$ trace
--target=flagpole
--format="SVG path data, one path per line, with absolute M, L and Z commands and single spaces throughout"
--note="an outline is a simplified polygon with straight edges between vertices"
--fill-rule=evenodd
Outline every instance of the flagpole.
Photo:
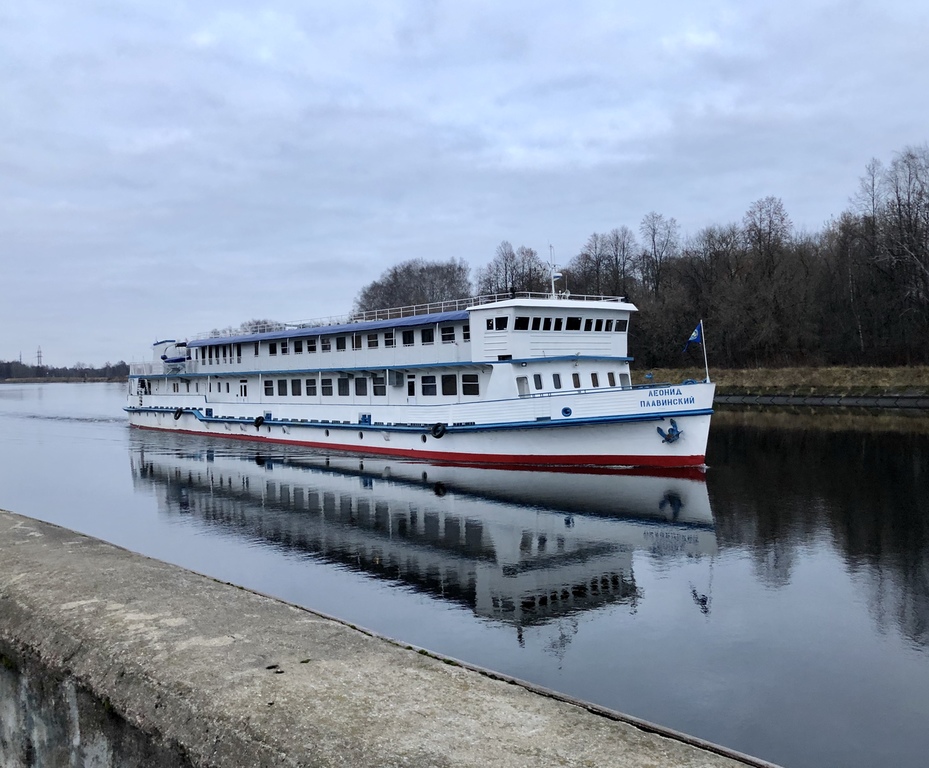
M 709 382 L 710 380 L 708 368 L 708 364 L 706 346 L 707 348 L 706 342 L 705 333 L 703 325 L 703 321 L 701 318 L 700 323 L 700 327 L 703 352 L 704 352 L 705 368 L 706 377 L 705 381 Z

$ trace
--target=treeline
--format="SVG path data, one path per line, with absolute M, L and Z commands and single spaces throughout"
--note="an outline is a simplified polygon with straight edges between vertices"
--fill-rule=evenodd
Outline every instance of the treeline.
M 112 364 L 108 362 L 101 367 L 94 368 L 79 362 L 70 367 L 56 367 L 29 365 L 16 361 L 0 361 L 0 380 L 15 379 L 125 379 L 129 372 L 129 365 L 123 361 Z
M 555 289 L 561 293 L 625 296 L 641 310 L 631 326 L 631 348 L 642 365 L 676 367 L 689 360 L 680 350 L 696 323 L 703 318 L 711 364 L 730 368 L 805 365 L 904 365 L 929 363 L 929 146 L 904 148 L 886 166 L 875 159 L 868 165 L 848 208 L 816 233 L 796 232 L 781 200 L 770 196 L 752 203 L 740 222 L 707 226 L 695 234 L 683 237 L 675 220 L 651 211 L 633 232 L 627 225 L 591 235 L 581 249 L 560 270 Z M 468 267 L 461 261 L 431 262 L 416 260 L 393 267 L 357 295 L 357 311 L 461 297 L 469 292 Z M 533 249 L 502 242 L 489 265 L 477 270 L 474 288 L 478 294 L 551 290 L 551 268 Z M 693 346 L 687 355 L 701 355 Z

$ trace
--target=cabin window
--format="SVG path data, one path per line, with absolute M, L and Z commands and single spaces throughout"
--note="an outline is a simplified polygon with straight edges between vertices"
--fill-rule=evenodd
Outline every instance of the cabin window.
M 254 342 L 254 356 L 258 356 L 260 352 L 260 342 Z
M 321 352 L 331 352 L 331 339 L 325 337 L 320 339 L 320 344 Z
M 581 384 L 580 379 L 580 375 L 577 373 L 572 373 L 572 380 L 574 388 L 580 388 Z
M 541 329 L 541 317 L 532 317 L 532 330 L 537 331 Z
M 281 342 L 281 354 L 284 355 L 288 354 L 289 349 L 288 345 L 288 341 L 285 340 Z
M 239 396 L 243 397 L 247 397 L 247 380 L 240 380 Z
M 356 377 L 354 381 L 355 385 L 355 396 L 367 396 L 368 390 L 368 381 L 366 377 Z
M 407 396 L 415 396 L 415 375 L 411 374 L 408 374 L 407 379 Z
M 237 343 L 236 346 L 236 351 L 237 363 L 241 364 L 242 352 L 242 347 L 241 343 Z M 188 352 L 189 354 L 189 349 Z
M 541 374 L 533 374 L 533 381 L 535 390 L 541 390 L 543 385 L 542 384 L 542 378 Z
M 395 338 L 394 331 L 390 330 L 391 331 L 385 331 L 384 336 L 384 346 L 390 348 L 395 347 Z
M 269 350 L 269 355 L 273 356 L 277 356 L 277 342 L 269 342 L 268 346 Z
M 441 340 L 443 344 L 455 343 L 455 330 L 454 326 L 450 326 L 446 327 L 441 327 Z
M 615 332 L 626 332 L 628 323 L 628 319 L 617 319 L 615 325 Z
M 611 332 L 612 330 L 613 323 L 613 319 L 606 319 L 605 322 L 604 327 L 604 331 L 607 332 Z
M 468 396 L 477 396 L 480 394 L 479 389 L 479 379 L 477 374 L 462 374 L 461 378 L 462 394 Z
M 302 379 L 291 379 L 291 395 L 297 397 L 302 395 Z
M 521 397 L 527 397 L 529 394 L 528 377 L 524 376 L 519 376 L 516 381 L 517 385 L 518 395 Z
M 587 332 L 591 331 L 593 326 L 593 322 L 592 319 L 588 318 L 585 320 L 584 327 L 584 331 Z
M 213 351 L 212 346 L 208 346 L 207 349 L 208 365 L 212 365 L 212 357 L 213 357 L 212 353 Z
M 320 383 L 322 396 L 333 396 L 333 386 L 331 378 L 321 378 Z
M 308 353 L 315 353 L 317 349 L 317 340 L 315 337 L 307 339 L 306 345 Z
M 402 343 L 404 347 L 414 346 L 414 331 L 410 330 L 404 330 L 402 333 Z
M 591 376 L 591 383 L 594 388 L 599 387 L 599 378 L 598 373 L 592 371 Z
M 367 344 L 368 348 L 377 348 L 379 345 L 379 341 L 378 334 L 374 333 L 375 334 L 367 334 Z
M 223 364 L 227 363 L 227 345 L 222 345 L 222 354 Z
M 347 397 L 350 393 L 349 379 L 346 377 L 340 377 L 337 379 L 338 395 L 342 397 Z
M 519 331 L 524 331 L 529 330 L 530 317 L 526 316 L 516 316 L 514 323 L 514 330 Z
M 595 332 L 601 332 L 603 329 L 603 320 L 598 318 L 595 322 L 595 329 L 594 327 Z
M 441 378 L 442 394 L 448 396 L 452 396 L 457 395 L 457 374 L 443 374 Z
M 434 343 L 434 328 L 422 328 L 421 331 L 421 343 L 424 345 L 430 345 Z
M 352 346 L 353 350 L 358 350 L 362 348 L 362 344 L 363 338 L 361 334 L 354 334 L 352 338 Z
M 273 396 L 274 392 L 274 385 L 272 380 L 264 380 L 264 392 L 265 396 Z
M 610 388 L 616 386 L 616 380 L 615 375 L 613 371 L 609 371 L 607 375 Z
M 346 337 L 341 336 L 336 338 L 336 351 L 346 351 Z
M 552 327 L 552 318 L 546 317 L 543 322 L 543 331 L 550 331 Z
M 566 322 L 566 331 L 577 331 L 581 330 L 581 317 L 575 316 L 568 316 Z
M 468 342 L 470 341 L 470 325 L 466 323 L 463 327 L 463 341 Z
M 316 397 L 317 393 L 317 383 L 315 378 L 307 378 L 305 381 L 306 396 Z
M 287 396 L 287 380 L 282 379 L 277 381 L 277 392 L 278 396 Z
M 303 340 L 298 339 L 294 341 L 294 354 L 303 354 Z
M 557 390 L 562 388 L 561 377 L 559 373 L 555 373 L 552 376 L 554 390 L 555 388 Z
M 386 377 L 382 375 L 376 375 L 372 377 L 373 391 L 373 395 L 377 397 L 386 396 Z
M 554 323 L 554 330 L 557 331 L 561 331 L 563 326 L 563 319 L 559 317 L 560 318 L 555 318 Z
M 230 391 L 230 383 L 228 382 L 227 383 L 226 381 L 225 388 L 227 395 Z
M 437 395 L 436 375 L 423 375 L 421 378 L 421 391 L 423 396 L 433 396 Z

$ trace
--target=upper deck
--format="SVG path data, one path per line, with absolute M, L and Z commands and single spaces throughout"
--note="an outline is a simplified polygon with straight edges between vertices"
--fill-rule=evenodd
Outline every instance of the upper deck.
M 334 322 L 301 323 L 254 333 L 203 336 L 187 342 L 158 342 L 153 363 L 132 365 L 131 374 L 145 376 L 171 374 L 198 375 L 297 370 L 348 370 L 362 368 L 406 368 L 441 365 L 480 364 L 572 356 L 626 358 L 629 317 L 637 308 L 619 297 L 516 293 L 389 309 L 360 314 Z

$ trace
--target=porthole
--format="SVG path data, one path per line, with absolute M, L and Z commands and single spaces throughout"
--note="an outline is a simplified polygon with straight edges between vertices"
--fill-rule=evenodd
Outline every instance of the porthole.
M 325 432 L 325 436 L 328 437 L 330 436 L 330 432 L 329 429 L 326 429 Z
M 427 438 L 426 435 L 421 435 L 421 440 L 424 444 L 425 443 L 427 442 Z
M 359 440 L 363 440 L 364 434 L 361 430 L 358 434 Z

